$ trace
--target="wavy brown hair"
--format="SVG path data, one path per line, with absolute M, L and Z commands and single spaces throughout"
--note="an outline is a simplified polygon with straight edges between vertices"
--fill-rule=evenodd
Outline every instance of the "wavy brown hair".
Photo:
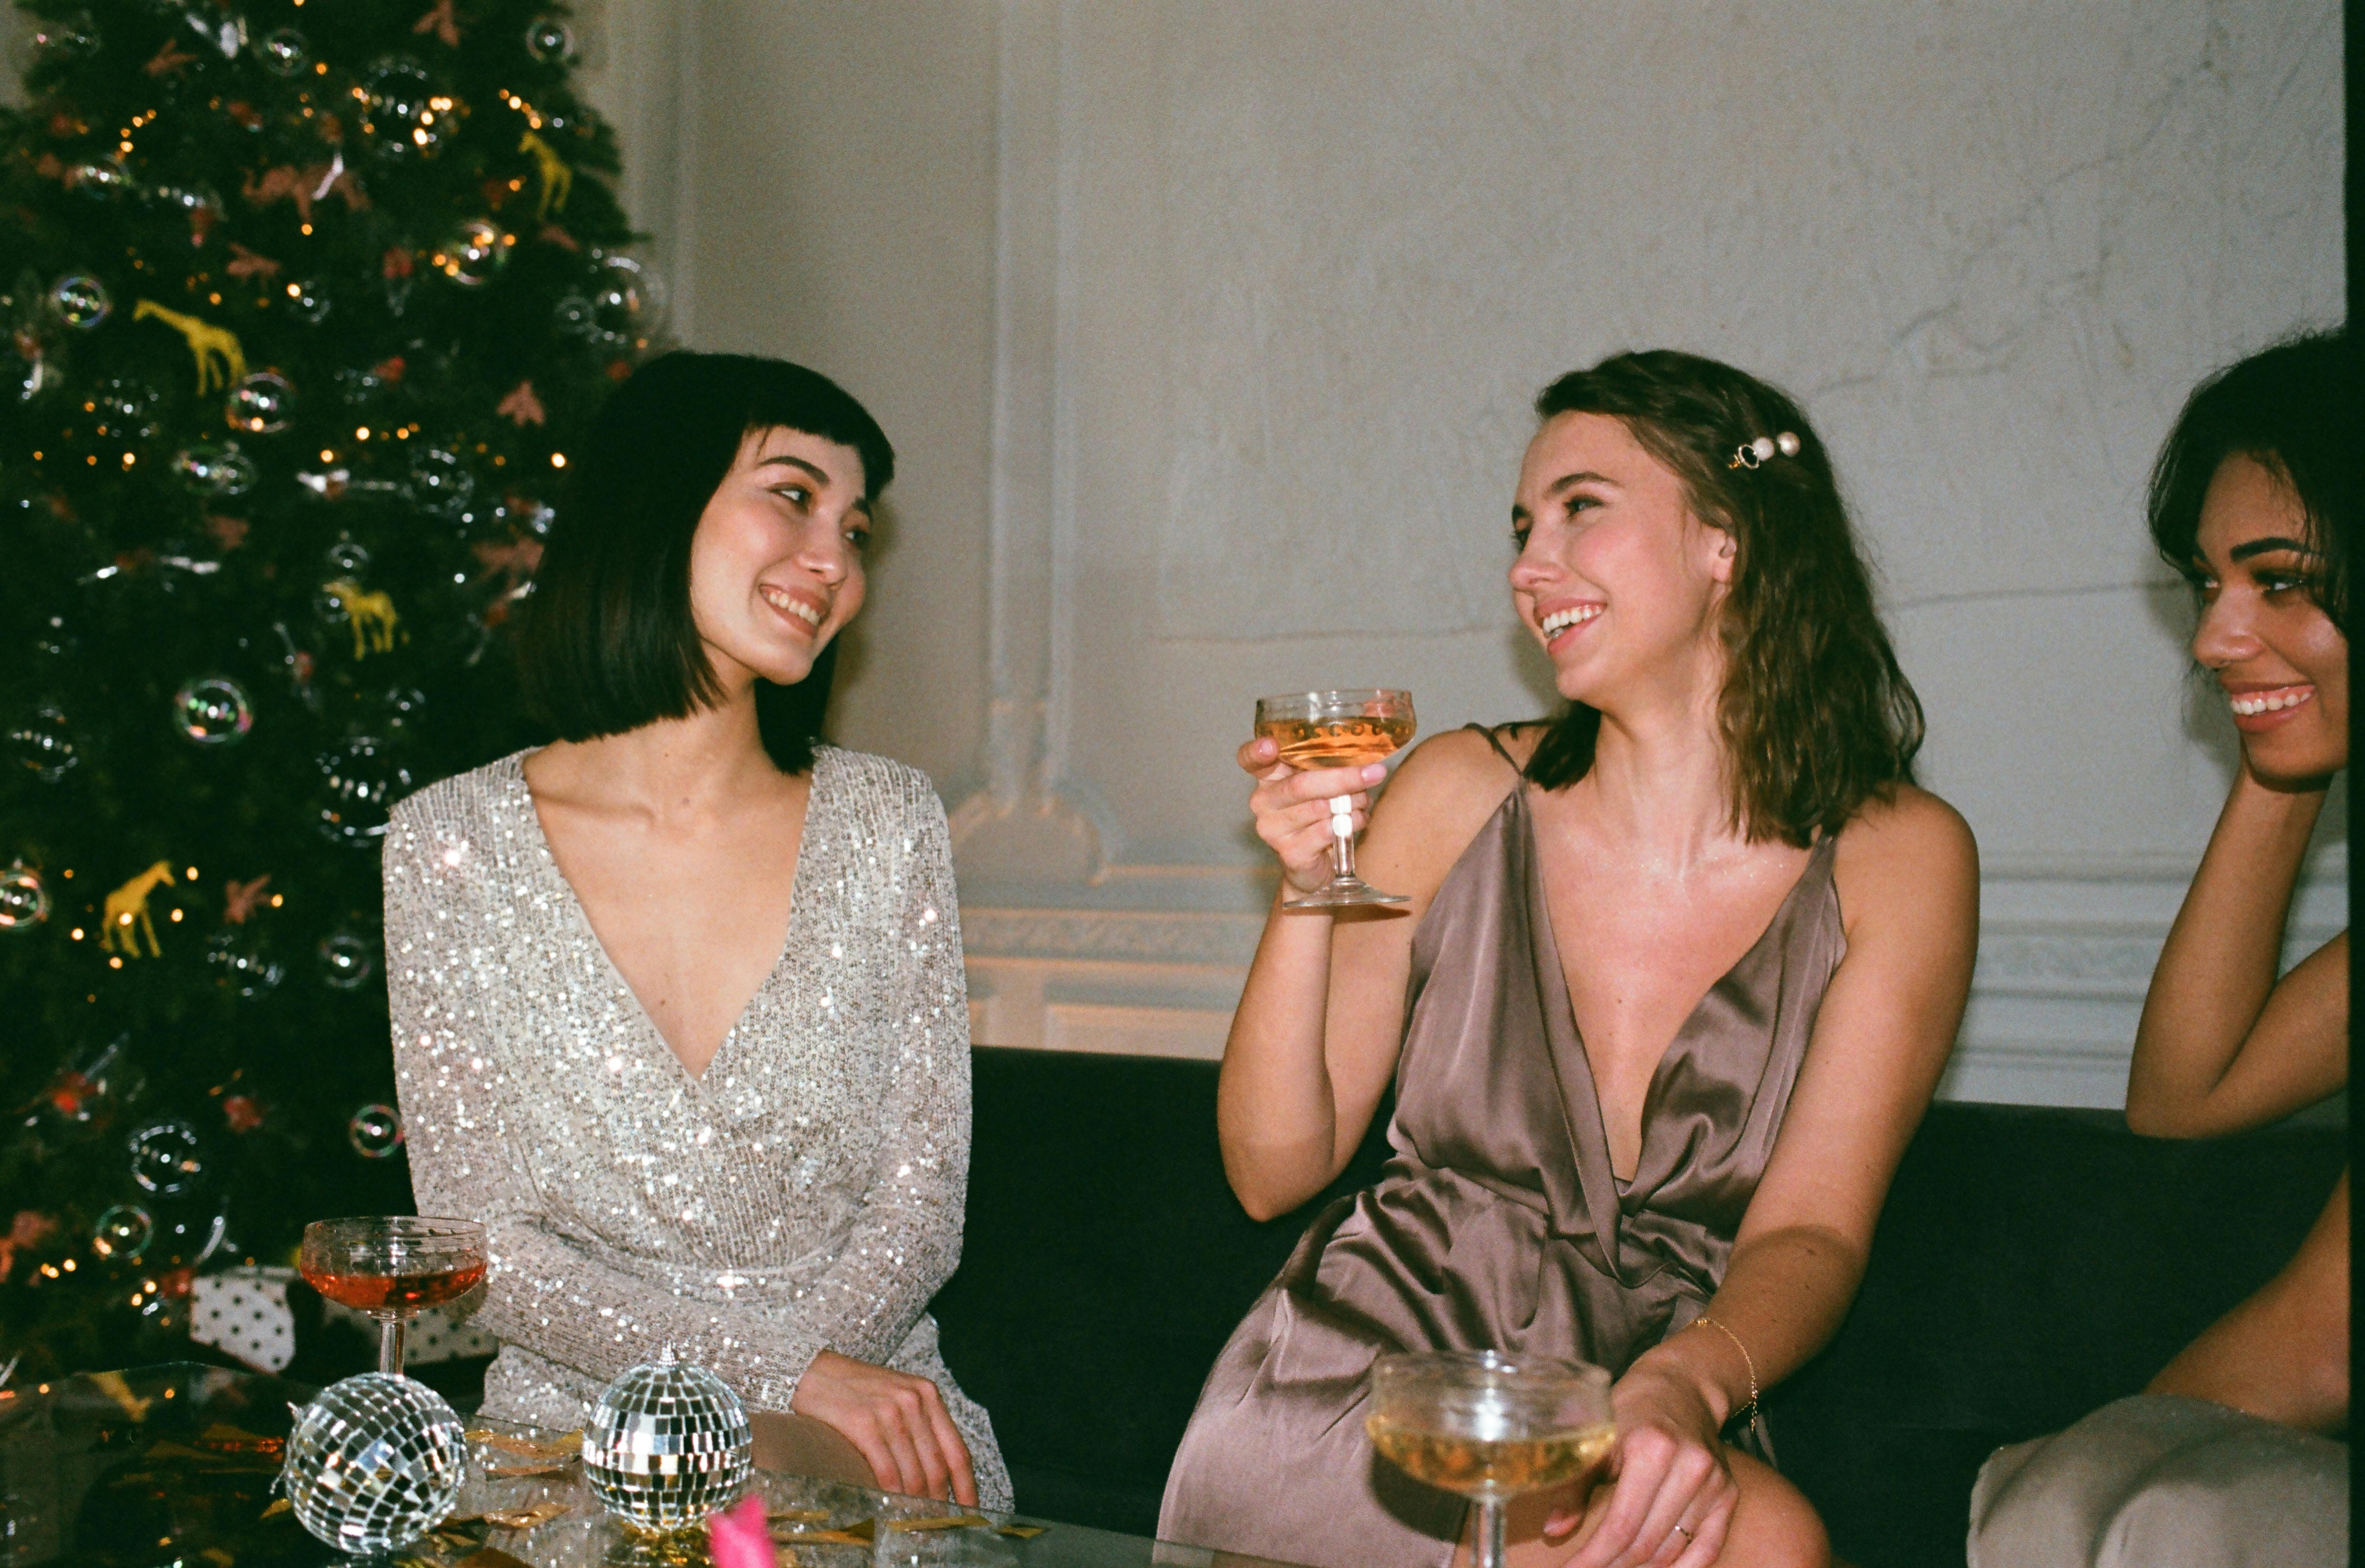
M 1779 390 L 1721 362 L 1664 350 L 1618 355 L 1555 380 L 1535 401 L 1540 420 L 1573 412 L 1617 417 L 1649 454 L 1680 479 L 1693 517 L 1734 539 L 1734 571 L 1717 622 L 1729 664 L 1717 713 L 1730 760 L 1733 822 L 1752 842 L 1777 839 L 1802 846 L 1842 827 L 1867 801 L 1913 780 L 1912 761 L 1924 737 L 1924 714 L 1875 609 L 1870 576 L 1824 447 L 1796 402 Z M 1528 766 L 1527 776 L 1548 790 L 1576 781 L 1591 768 L 1600 723 L 1598 711 L 1576 702 L 1552 725 Z M 1796 455 L 1776 455 L 1754 467 L 1732 465 L 1738 447 L 1787 431 L 1799 438 Z

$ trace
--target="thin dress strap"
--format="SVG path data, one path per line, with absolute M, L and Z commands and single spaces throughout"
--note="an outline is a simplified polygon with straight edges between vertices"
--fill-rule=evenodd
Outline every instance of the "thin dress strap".
M 1463 726 L 1466 730 L 1475 731 L 1483 735 L 1500 758 L 1524 778 L 1524 771 L 1500 742 L 1497 729 L 1475 722 Z M 1518 727 L 1512 724 L 1505 728 Z

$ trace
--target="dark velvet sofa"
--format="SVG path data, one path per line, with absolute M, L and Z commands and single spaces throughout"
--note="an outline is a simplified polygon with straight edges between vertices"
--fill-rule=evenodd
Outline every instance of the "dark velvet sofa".
M 2286 1126 L 2220 1143 L 2168 1143 L 2136 1137 L 2109 1114 L 1953 1103 L 1935 1106 L 1905 1158 L 1882 1219 L 1864 1288 L 1834 1344 L 1768 1398 L 1782 1466 L 1824 1513 L 1838 1553 L 1864 1568 L 1959 1565 L 1972 1476 L 1994 1446 L 2055 1428 L 2142 1383 L 2202 1327 L 2265 1281 L 2297 1245 L 2342 1166 L 2346 1134 L 2337 1126 Z M 947 1362 L 965 1389 L 990 1408 L 1025 1511 L 1139 1533 L 1152 1531 L 1165 1474 L 1204 1375 L 1230 1329 L 1287 1255 L 1313 1209 L 1261 1225 L 1247 1218 L 1224 1182 L 1214 1132 L 1215 1068 L 1208 1063 L 978 1048 L 975 1131 L 964 1264 L 935 1302 Z M 1386 1152 L 1377 1128 L 1337 1190 L 1373 1181 Z

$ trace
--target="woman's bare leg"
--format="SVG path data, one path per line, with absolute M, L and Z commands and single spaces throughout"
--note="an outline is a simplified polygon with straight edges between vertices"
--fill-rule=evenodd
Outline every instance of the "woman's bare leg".
M 1714 1561 L 1721 1568 L 1835 1568 L 1821 1519 L 1805 1497 L 1776 1471 L 1746 1454 L 1727 1448 L 1725 1456 L 1741 1491 L 1724 1548 Z M 1573 1533 L 1548 1540 L 1542 1532 L 1546 1518 L 1559 1500 L 1549 1494 L 1520 1499 L 1508 1506 L 1506 1523 L 1508 1568 L 1560 1568 L 1575 1556 L 1602 1516 L 1610 1494 L 1606 1487 L 1596 1490 L 1584 1519 Z M 1475 1510 L 1453 1559 L 1454 1568 L 1470 1568 Z M 1655 1563 L 1674 1562 L 1681 1553 L 1673 1551 L 1651 1560 Z
M 760 1468 L 877 1489 L 877 1481 L 869 1466 L 850 1440 L 822 1420 L 791 1412 L 757 1411 L 751 1414 L 754 1463 Z

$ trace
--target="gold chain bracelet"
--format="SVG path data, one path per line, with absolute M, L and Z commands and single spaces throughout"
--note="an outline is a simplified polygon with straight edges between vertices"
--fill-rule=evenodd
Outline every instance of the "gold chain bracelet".
M 1727 1419 L 1746 1419 L 1754 1417 L 1759 1404 L 1759 1384 L 1753 1357 L 1737 1334 L 1724 1324 L 1703 1313 L 1693 1320 L 1691 1327 L 1711 1327 L 1724 1334 L 1743 1357 L 1748 1378 L 1749 1393 L 1747 1404 Z

